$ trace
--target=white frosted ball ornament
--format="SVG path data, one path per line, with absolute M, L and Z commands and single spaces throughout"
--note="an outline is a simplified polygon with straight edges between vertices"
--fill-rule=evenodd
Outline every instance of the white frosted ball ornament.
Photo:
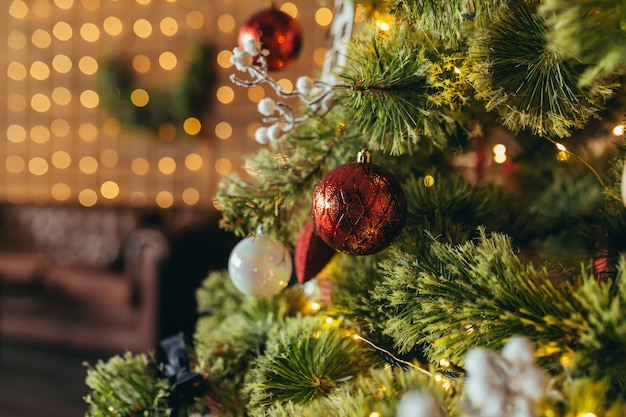
M 262 235 L 258 235 L 245 238 L 234 247 L 229 258 L 228 269 L 231 280 L 237 289 L 245 294 L 257 297 L 265 297 L 275 295 L 287 286 L 291 277 L 293 266 L 290 252 L 280 243 Z

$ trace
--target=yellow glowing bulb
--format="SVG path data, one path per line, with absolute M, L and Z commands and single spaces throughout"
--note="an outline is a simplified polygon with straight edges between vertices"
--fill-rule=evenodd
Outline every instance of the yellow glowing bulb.
M 315 311 L 319 311 L 321 307 L 319 303 L 315 302 L 312 302 L 310 305 L 311 310 Z
M 493 148 L 492 150 L 495 156 L 496 155 L 505 154 L 506 152 L 506 146 L 502 144 L 496 144 Z
M 565 150 L 562 150 L 558 152 L 556 157 L 558 161 L 562 162 L 567 161 L 570 157 L 571 155 L 569 151 Z
M 326 317 L 325 322 L 330 325 L 331 324 L 333 323 L 333 319 L 330 317 Z
M 202 126 L 201 121 L 194 117 L 190 117 L 185 120 L 183 124 L 183 128 L 186 133 L 190 135 L 196 135 L 200 133 Z
M 146 106 L 149 102 L 150 97 L 147 91 L 139 88 L 132 91 L 131 96 L 131 101 L 134 105 L 138 107 L 142 107 Z
M 378 21 L 377 20 L 376 25 L 380 30 L 384 31 L 388 31 L 390 30 L 390 26 L 389 24 L 385 22 Z
M 506 154 L 495 154 L 493 160 L 498 164 L 503 164 L 507 159 L 507 158 Z
M 556 143 L 555 146 L 556 146 L 558 150 L 562 151 L 566 151 L 567 150 L 565 146 L 560 143 Z
M 624 134 L 625 133 L 625 129 L 624 125 L 618 125 L 614 127 L 612 131 L 613 135 L 618 136 L 620 136 Z
M 381 414 L 378 412 L 373 412 L 368 416 L 371 417 L 381 417 Z
M 377 12 L 375 15 L 375 25 L 379 31 L 387 32 L 391 30 L 393 20 L 393 16 L 390 14 Z
M 454 71 L 455 73 L 460 75 L 461 73 L 460 67 L 459 69 L 458 67 L 454 66 Z
M 597 415 L 595 413 L 591 412 L 582 412 L 578 414 L 577 417 L 597 417 Z
M 439 365 L 442 367 L 447 368 L 451 365 L 449 360 L 445 358 L 443 358 L 439 360 Z

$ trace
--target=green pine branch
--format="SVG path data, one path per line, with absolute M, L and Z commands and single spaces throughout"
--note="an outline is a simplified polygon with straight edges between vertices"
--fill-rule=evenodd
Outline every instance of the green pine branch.
M 358 376 L 380 361 L 375 359 L 370 350 L 352 337 L 350 329 L 340 324 L 327 324 L 321 316 L 303 316 L 284 321 L 284 326 L 275 328 L 268 338 L 265 351 L 253 364 L 249 381 L 246 385 L 246 391 L 250 396 L 248 411 L 251 416 L 263 416 L 266 408 L 275 403 L 284 404 L 291 402 L 296 404 L 305 405 L 316 399 L 329 396 L 331 392 L 347 381 Z
M 590 410 L 594 410 L 606 417 L 623 417 L 626 406 L 626 400 L 623 398 L 615 398 L 613 394 L 616 388 L 612 381 L 602 380 L 597 380 L 590 378 L 578 378 L 571 380 L 565 381 L 561 389 L 562 394 L 565 404 L 558 404 L 554 409 L 558 409 L 562 410 L 560 415 L 567 416 L 578 416 L 586 414 Z M 543 415 L 547 417 L 552 414 L 546 411 Z
M 626 323 L 623 319 L 623 312 L 626 307 L 626 255 L 622 255 L 618 263 L 618 273 L 614 279 L 598 280 L 592 276 L 584 276 L 582 284 L 574 296 L 582 307 L 579 314 L 583 317 L 578 334 L 579 343 L 574 349 L 571 365 L 575 370 L 583 370 L 585 375 L 597 380 L 603 379 L 613 384 L 608 392 L 626 399 L 623 391 L 619 388 L 626 383 L 626 364 L 623 359 L 626 354 Z
M 172 389 L 168 379 L 164 374 L 157 370 L 153 359 L 146 354 L 134 355 L 128 352 L 121 356 L 117 355 L 105 361 L 99 360 L 95 366 L 88 365 L 86 380 L 86 384 L 91 390 L 85 398 L 88 409 L 87 415 L 91 417 L 105 417 L 158 416 L 169 417 L 171 412 L 168 399 Z
M 285 319 L 296 315 L 302 310 L 305 302 L 301 288 L 292 288 L 285 290 L 280 296 L 257 298 L 243 295 L 236 290 L 226 271 L 216 271 L 209 274 L 197 292 L 200 317 L 197 322 L 194 339 L 196 371 L 204 375 L 206 388 L 205 396 L 212 410 L 223 416 L 239 417 L 244 415 L 248 397 L 244 390 L 244 384 L 250 369 L 251 364 L 263 351 L 271 328 L 282 326 Z M 224 306 L 223 310 L 218 307 Z
M 379 150 L 392 155 L 400 155 L 414 152 L 420 142 L 427 138 L 427 145 L 443 148 L 456 129 L 453 112 L 465 99 L 463 92 L 464 87 L 454 69 L 452 62 L 441 57 L 428 48 L 429 40 L 424 35 L 402 27 L 396 27 L 384 36 L 373 30 L 360 37 L 356 37 L 348 49 L 348 65 L 341 70 L 340 77 L 345 84 L 346 90 L 337 88 L 340 105 L 353 110 L 352 122 L 356 125 L 370 150 Z
M 503 190 L 491 183 L 472 184 L 461 176 L 457 174 L 434 175 L 434 184 L 426 186 L 424 178 L 411 176 L 403 183 L 403 189 L 407 197 L 408 205 L 408 212 L 404 236 L 417 247 L 430 247 L 430 239 L 426 236 L 426 232 L 442 237 L 448 243 L 461 243 L 471 238 L 475 233 L 477 226 L 487 226 L 491 230 L 499 230 L 508 223 L 509 217 L 504 204 Z
M 297 404 L 292 401 L 284 403 L 275 402 L 264 410 L 264 416 L 271 417 L 287 417 L 298 416 L 321 417 L 345 417 L 378 415 L 385 416 L 391 416 L 396 415 L 396 410 L 405 395 L 421 394 L 427 397 L 431 397 L 436 407 L 441 410 L 442 415 L 453 415 L 452 410 L 459 400 L 454 389 L 442 389 L 441 383 L 437 383 L 433 373 L 430 377 L 426 373 L 413 369 L 407 371 L 397 367 L 386 367 L 380 368 L 374 367 L 364 374 L 359 375 L 347 381 L 326 396 L 318 397 L 305 404 Z M 443 414 L 446 410 L 450 414 Z
M 332 301 L 327 311 L 330 315 L 347 318 L 362 331 L 365 336 L 380 346 L 391 347 L 390 338 L 384 334 L 381 325 L 386 319 L 386 312 L 372 301 L 372 292 L 380 283 L 382 278 L 378 271 L 377 264 L 384 253 L 379 255 L 365 256 L 349 256 L 342 254 L 336 254 L 330 265 L 325 268 L 323 277 L 332 283 Z
M 468 67 L 464 71 L 468 80 L 476 90 L 476 96 L 485 102 L 487 111 L 497 110 L 505 127 L 515 132 L 528 128 L 538 135 L 568 137 L 574 129 L 580 129 L 591 119 L 597 116 L 616 85 L 610 82 L 597 83 L 583 88 L 579 83 L 585 68 L 576 62 L 566 60 L 562 55 L 549 48 L 547 40 L 548 26 L 545 20 L 536 14 L 535 5 L 518 0 L 508 7 L 503 7 L 494 21 L 477 28 L 470 41 Z
M 626 9 L 622 0 L 586 0 L 582 1 L 544 0 L 538 9 L 540 15 L 546 18 L 552 30 L 547 34 L 550 48 L 562 55 L 576 60 L 584 64 L 586 68 L 580 79 L 580 84 L 584 86 L 592 85 L 600 79 L 618 73 L 623 74 L 626 69 Z
M 408 351 L 416 345 L 423 346 L 427 356 L 433 363 L 444 357 L 461 365 L 468 350 L 476 346 L 498 349 L 511 335 L 522 335 L 539 345 L 539 354 L 546 366 L 554 370 L 560 369 L 563 354 L 571 359 L 570 374 L 577 377 L 591 377 L 597 380 L 606 379 L 618 386 L 622 385 L 626 365 L 621 358 L 626 354 L 626 325 L 621 318 L 626 299 L 626 259 L 622 256 L 615 279 L 603 282 L 585 271 L 578 277 L 570 272 L 545 267 L 537 268 L 525 262 L 516 254 L 509 237 L 499 234 L 486 235 L 482 230 L 480 238 L 457 246 L 433 240 L 432 247 L 434 258 L 417 259 L 396 249 L 380 266 L 385 281 L 375 290 L 377 297 L 387 303 L 390 314 L 386 329 L 400 351 Z
M 256 231 L 258 226 L 262 225 L 263 232 L 286 243 L 293 238 L 310 214 L 311 196 L 315 187 L 324 174 L 330 169 L 341 163 L 354 161 L 358 152 L 362 147 L 358 138 L 343 124 L 344 115 L 338 110 L 329 114 L 323 119 L 311 117 L 269 147 L 260 149 L 256 154 L 246 158 L 245 165 L 247 173 L 245 177 L 234 174 L 229 175 L 222 183 L 216 195 L 216 205 L 223 215 L 222 226 L 240 236 L 245 236 Z
M 444 357 L 460 365 L 469 348 L 476 346 L 499 348 L 509 336 L 522 334 L 536 342 L 561 341 L 566 346 L 573 341 L 575 334 L 568 333 L 564 324 L 577 309 L 577 303 L 572 299 L 573 287 L 570 283 L 551 280 L 551 271 L 544 267 L 538 269 L 525 263 L 516 255 L 509 238 L 500 234 L 486 235 L 482 229 L 477 243 L 470 241 L 457 246 L 433 240 L 432 246 L 434 259 L 418 260 L 405 253 L 398 251 L 381 265 L 385 281 L 377 290 L 380 297 L 387 301 L 392 316 L 387 323 L 387 331 L 395 340 L 400 351 L 409 351 L 415 344 L 423 345 L 427 355 L 433 363 Z M 548 304 L 544 300 L 555 300 Z
M 388 6 L 391 12 L 402 17 L 403 21 L 420 30 L 425 30 L 440 38 L 447 47 L 460 47 L 466 40 L 468 32 L 472 27 L 474 20 L 479 19 L 490 21 L 498 10 L 507 0 L 478 0 L 474 1 L 460 0 L 439 1 L 435 0 L 390 0 Z

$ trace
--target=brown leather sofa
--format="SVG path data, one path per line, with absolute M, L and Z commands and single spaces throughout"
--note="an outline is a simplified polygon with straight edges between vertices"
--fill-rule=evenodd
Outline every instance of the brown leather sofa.
M 162 231 L 145 223 L 140 212 L 128 207 L 100 207 L 17 205 L 2 204 L 0 208 L 0 339 L 33 342 L 80 349 L 92 349 L 101 352 L 143 351 L 154 348 L 157 342 L 160 292 L 162 284 L 162 265 L 168 259 L 169 247 L 167 239 Z

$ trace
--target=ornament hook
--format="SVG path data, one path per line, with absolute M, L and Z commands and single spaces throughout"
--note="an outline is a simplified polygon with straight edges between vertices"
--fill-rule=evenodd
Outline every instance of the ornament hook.
M 365 148 L 358 152 L 357 161 L 359 163 L 371 163 L 371 153 Z

